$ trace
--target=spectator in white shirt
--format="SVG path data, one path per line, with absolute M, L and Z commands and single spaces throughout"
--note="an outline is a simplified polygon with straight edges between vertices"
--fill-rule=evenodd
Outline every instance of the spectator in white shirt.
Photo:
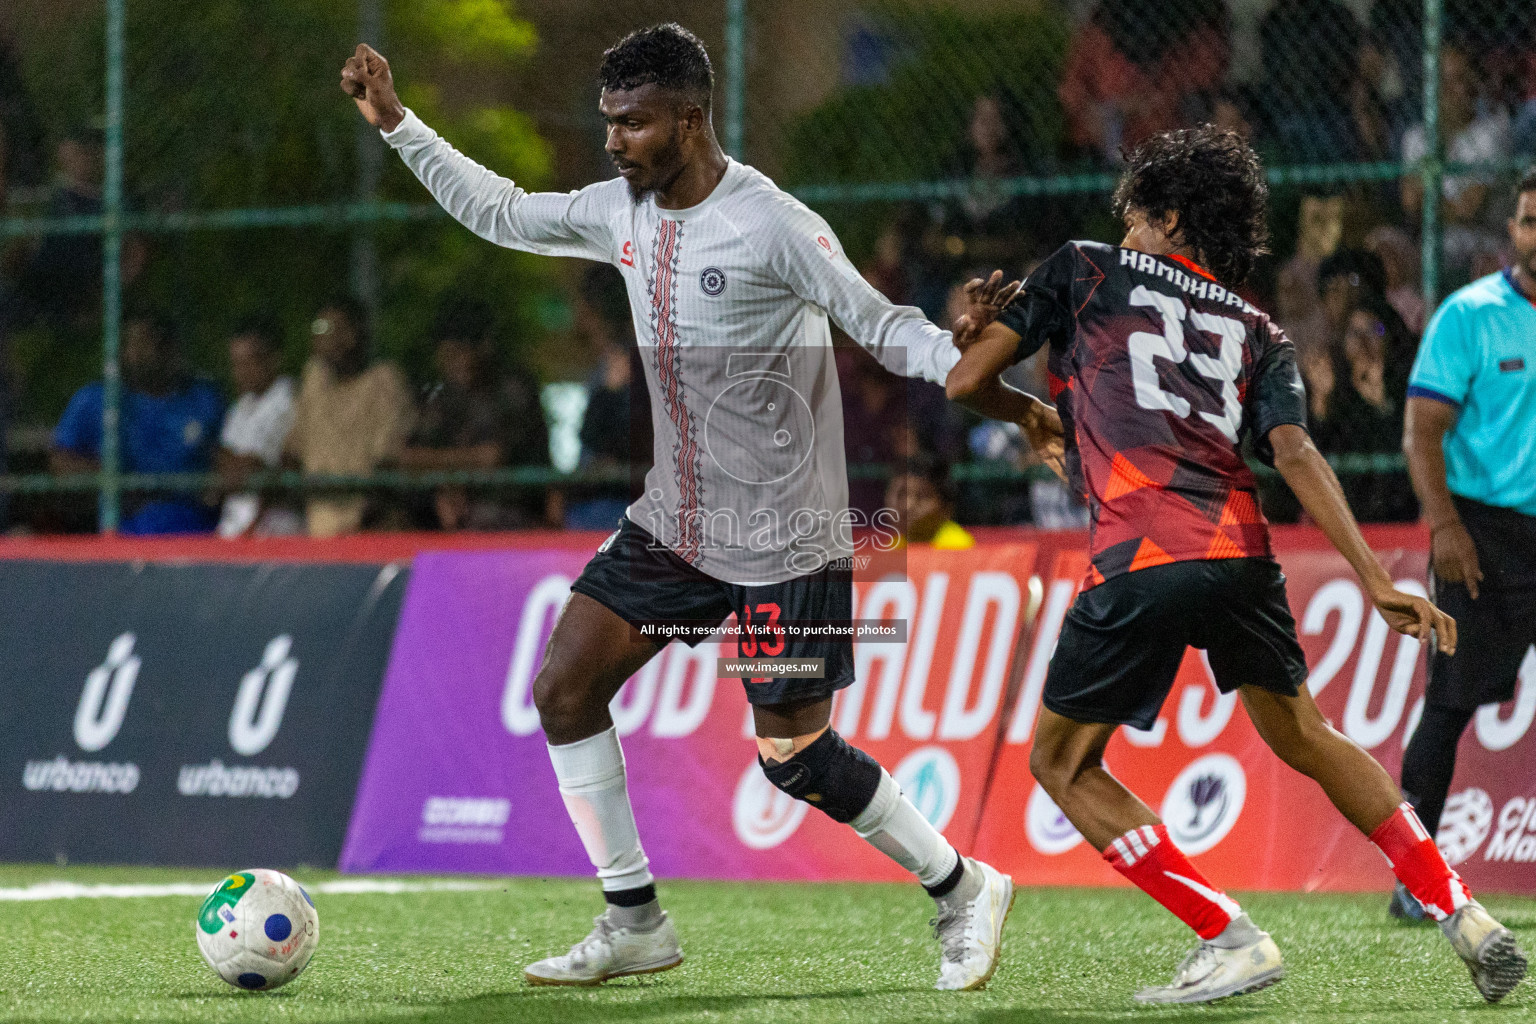
M 294 384 L 292 378 L 280 374 L 281 330 L 276 323 L 267 317 L 254 317 L 242 322 L 228 343 L 231 376 L 239 396 L 225 419 L 217 465 L 226 480 L 241 482 L 253 471 L 280 468 L 284 442 L 294 422 Z M 254 492 L 231 493 L 225 500 L 217 533 L 223 537 L 290 535 L 304 533 L 303 520 L 294 510 L 265 503 L 261 495 Z

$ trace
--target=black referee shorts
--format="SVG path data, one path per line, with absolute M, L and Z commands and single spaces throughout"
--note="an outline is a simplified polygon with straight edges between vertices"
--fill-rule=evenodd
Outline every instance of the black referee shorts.
M 761 705 L 822 701 L 855 681 L 852 637 L 792 637 L 773 627 L 779 623 L 850 623 L 852 616 L 852 567 L 835 562 L 814 573 L 777 583 L 749 586 L 723 582 L 695 568 L 626 517 L 572 584 L 572 591 L 588 596 L 635 626 L 659 628 L 658 647 L 666 642 L 665 631 L 678 629 L 677 638 L 693 647 L 732 614 L 753 633 L 738 644 L 740 657 L 771 659 L 824 659 L 824 678 L 775 677 L 743 679 L 749 703 Z
M 1075 721 L 1126 724 L 1145 730 L 1154 726 L 1188 646 L 1206 650 L 1217 686 L 1223 694 L 1246 684 L 1294 697 L 1309 675 L 1285 594 L 1285 579 L 1277 564 L 1266 557 L 1170 562 L 1114 577 L 1080 594 L 1066 616 L 1044 686 L 1043 704 L 1052 711 Z
M 1464 584 L 1440 580 L 1430 567 L 1431 599 L 1457 621 L 1458 645 L 1454 657 L 1431 650 L 1426 698 L 1429 705 L 1465 710 L 1514 698 L 1519 667 L 1527 651 L 1536 643 L 1536 517 L 1453 496 L 1458 512 L 1474 542 L 1484 577 L 1475 601 Z

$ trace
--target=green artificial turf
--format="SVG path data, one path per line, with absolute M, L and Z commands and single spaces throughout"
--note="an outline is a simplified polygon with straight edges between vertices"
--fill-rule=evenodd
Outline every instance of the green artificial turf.
M 319 895 L 320 947 L 307 973 L 284 990 L 256 995 L 228 988 L 201 962 L 192 933 L 197 898 L 163 897 L 0 902 L 0 1021 L 379 1021 L 402 1022 L 848 1021 L 857 1024 L 941 1020 L 1054 1024 L 1107 1021 L 1491 1021 L 1536 1019 L 1536 999 L 1523 987 L 1495 1009 L 1485 1006 L 1436 928 L 1402 926 L 1386 919 L 1384 895 L 1252 894 L 1242 900 L 1254 919 L 1275 936 L 1286 956 L 1289 977 L 1274 988 L 1207 1007 L 1145 1009 L 1130 1000 L 1135 988 L 1165 981 L 1192 943 L 1189 932 L 1142 895 L 1130 890 L 1023 889 L 1007 926 L 1004 962 L 985 993 L 936 993 L 937 949 L 925 925 L 932 905 L 915 885 L 664 883 L 661 892 L 682 936 L 687 960 L 678 970 L 592 989 L 528 988 L 521 979 L 524 962 L 563 950 L 585 933 L 600 904 L 591 882 L 518 879 L 499 882 L 489 891 Z M 87 883 L 217 882 L 217 873 L 180 870 L 0 866 L 0 888 L 60 880 Z M 1486 903 L 1531 946 L 1536 944 L 1536 900 L 1492 897 Z M 307 884 L 333 875 L 295 871 Z

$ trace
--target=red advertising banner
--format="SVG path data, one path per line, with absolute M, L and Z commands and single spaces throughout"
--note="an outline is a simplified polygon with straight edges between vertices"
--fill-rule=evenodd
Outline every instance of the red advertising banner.
M 1107 767 L 1164 818 L 1175 841 L 1221 884 L 1236 889 L 1386 889 L 1392 881 L 1381 855 L 1333 808 L 1316 785 L 1279 761 L 1259 739 L 1234 695 L 1219 696 L 1201 652 L 1189 651 L 1160 719 L 1148 733 L 1122 729 L 1106 752 Z M 1346 561 L 1311 531 L 1277 531 L 1278 558 L 1289 580 L 1289 595 L 1310 669 L 1309 686 L 1330 722 L 1372 753 L 1396 778 L 1405 745 L 1422 712 L 1425 660 L 1418 641 L 1392 633 L 1370 606 Z M 1120 879 L 1072 828 L 1028 773 L 1029 746 L 1049 656 L 1085 566 L 1083 551 L 1064 537 L 1058 546 L 1042 542 L 1043 600 L 1034 622 L 973 852 L 1027 884 L 1114 885 Z M 1476 891 L 1536 892 L 1536 737 L 1536 650 L 1527 654 L 1515 700 L 1479 711 L 1460 748 L 1456 778 L 1437 839 L 1448 857 Z M 1427 553 L 1418 544 L 1377 551 L 1402 588 L 1423 593 Z

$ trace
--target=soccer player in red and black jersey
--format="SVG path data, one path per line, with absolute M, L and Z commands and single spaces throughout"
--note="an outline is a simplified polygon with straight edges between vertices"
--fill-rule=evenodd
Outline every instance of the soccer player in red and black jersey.
M 1136 997 L 1145 1002 L 1203 1002 L 1265 987 L 1283 975 L 1282 957 L 1272 940 L 1177 849 L 1155 812 L 1106 771 L 1101 757 L 1116 728 L 1153 726 L 1188 645 L 1205 649 L 1219 689 L 1238 692 L 1259 734 L 1286 763 L 1316 781 L 1341 812 L 1382 850 L 1400 880 L 1436 917 L 1485 998 L 1496 1001 L 1518 984 L 1527 965 L 1512 935 L 1475 902 L 1382 767 L 1323 718 L 1305 686 L 1307 670 L 1242 445 L 1279 471 L 1309 514 L 1355 569 L 1376 608 L 1394 629 L 1454 650 L 1456 623 L 1427 600 L 1397 590 L 1361 535 L 1334 475 L 1305 431 L 1306 403 L 1292 344 L 1270 319 L 1235 293 L 1265 249 L 1267 187 L 1258 158 L 1237 134 L 1208 126 L 1158 135 L 1132 153 L 1114 198 L 1127 232 L 1120 246 L 1069 242 L 1035 271 L 1017 298 L 969 346 L 946 382 L 952 398 L 995 386 L 999 372 L 1047 345 L 1049 371 L 1067 442 L 1067 477 L 1087 497 L 1092 514 L 1091 569 L 1063 627 L 1049 671 L 1031 759 L 1033 774 L 1078 830 L 1115 868 L 1195 930 L 1202 941 L 1168 986 L 1145 989 Z

